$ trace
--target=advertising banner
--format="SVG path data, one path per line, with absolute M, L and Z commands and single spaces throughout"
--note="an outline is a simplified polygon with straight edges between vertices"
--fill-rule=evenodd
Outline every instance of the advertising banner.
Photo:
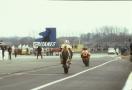
M 42 37 L 41 38 L 37 38 L 35 41 L 34 43 L 33 41 L 33 47 L 36 48 L 39 46 L 44 47 L 55 47 L 56 45 L 56 28 L 46 28 L 46 30 L 47 31 L 41 32 L 38 34 Z

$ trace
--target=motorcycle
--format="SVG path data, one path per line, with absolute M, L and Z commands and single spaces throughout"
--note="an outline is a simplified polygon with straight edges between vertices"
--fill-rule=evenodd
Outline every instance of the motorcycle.
M 67 61 L 64 65 L 63 63 L 64 73 L 67 74 L 68 73 L 70 66 L 70 65 Z
M 85 66 L 89 66 L 89 58 L 82 58 L 82 60 Z
M 90 55 L 83 56 L 83 53 L 81 56 L 83 62 L 86 67 L 90 65 L 89 64 Z
M 65 54 L 67 55 L 61 53 L 60 57 L 62 66 L 64 69 L 64 73 L 67 74 L 69 70 L 70 66 L 70 62 L 68 60 L 69 54 Z M 66 52 L 65 51 L 65 53 L 66 53 Z
M 132 55 L 130 55 L 130 62 L 132 62 Z

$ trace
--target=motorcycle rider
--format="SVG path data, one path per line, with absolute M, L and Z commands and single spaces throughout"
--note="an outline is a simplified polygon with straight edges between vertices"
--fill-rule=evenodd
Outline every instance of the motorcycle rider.
M 67 48 L 67 46 L 66 46 L 62 49 L 61 53 L 61 57 L 62 61 L 63 64 L 67 62 L 69 56 L 69 52 Z
M 61 63 L 63 66 L 65 74 L 66 73 L 68 73 L 68 70 L 70 67 L 73 54 L 72 47 L 70 44 L 71 43 L 67 40 L 64 40 L 66 41 L 62 44 L 60 50 L 61 48 L 60 57 Z
M 83 61 L 84 65 L 85 63 L 84 59 L 85 60 L 88 60 L 88 65 L 85 66 L 88 66 L 89 64 L 90 55 L 91 55 L 87 48 L 83 48 L 82 52 L 81 53 L 81 57 Z
M 68 57 L 67 63 L 68 62 L 70 64 L 71 64 L 71 60 L 73 55 L 72 46 L 71 46 L 69 41 L 67 40 L 65 40 L 63 44 L 61 46 L 61 51 L 60 55 L 61 63 L 62 65 L 62 52 L 64 48 L 67 48 L 69 56 Z
M 68 48 L 69 54 L 69 56 L 68 63 L 71 64 L 72 56 L 73 56 L 73 52 L 71 48 Z

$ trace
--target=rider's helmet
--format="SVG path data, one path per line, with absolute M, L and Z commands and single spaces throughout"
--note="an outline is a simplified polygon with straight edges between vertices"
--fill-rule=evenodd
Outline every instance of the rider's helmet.
M 69 40 L 65 40 L 63 44 L 62 43 L 61 48 L 65 48 L 63 47 L 67 46 L 67 48 L 72 48 L 72 46 L 70 44 Z
M 87 50 L 87 48 L 85 47 L 83 47 L 82 50 Z
M 64 43 L 66 44 L 70 44 L 69 40 L 65 40 Z

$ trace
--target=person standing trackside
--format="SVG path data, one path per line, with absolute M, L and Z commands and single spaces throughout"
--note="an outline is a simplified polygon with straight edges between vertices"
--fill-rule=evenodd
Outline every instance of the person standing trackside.
M 11 61 L 11 57 L 12 49 L 10 46 L 8 49 L 9 58 Z
M 14 50 L 15 59 L 17 56 L 18 51 L 16 47 Z
M 132 43 L 130 43 L 130 60 L 132 63 Z
M 4 55 L 5 51 L 5 47 L 3 46 L 1 46 L 2 53 L 2 57 L 3 61 L 4 59 L 5 53 Z
M 41 56 L 41 60 L 43 58 L 42 55 L 42 48 L 39 46 L 38 45 L 37 52 L 37 60 L 39 55 Z

